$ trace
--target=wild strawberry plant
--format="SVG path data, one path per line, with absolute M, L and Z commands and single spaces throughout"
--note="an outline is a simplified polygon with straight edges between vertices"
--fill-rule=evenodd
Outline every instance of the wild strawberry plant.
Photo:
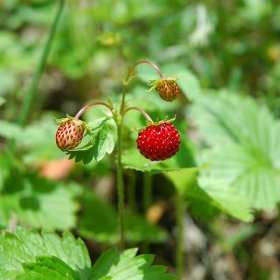
M 166 79 L 158 67 L 153 63 L 147 60 L 143 60 L 134 64 L 131 68 L 126 77 L 120 105 L 114 105 L 110 99 L 108 103 L 99 101 L 90 103 L 85 106 L 78 112 L 74 118 L 69 116 L 65 119 L 55 120 L 60 124 L 56 134 L 56 144 L 61 150 L 66 152 L 77 161 L 81 160 L 85 163 L 89 163 L 93 156 L 98 161 L 102 159 L 106 153 L 111 153 L 117 143 L 117 161 L 118 187 L 120 234 L 120 249 L 124 248 L 124 195 L 123 176 L 122 172 L 123 168 L 122 153 L 122 131 L 124 118 L 129 111 L 135 110 L 142 114 L 146 119 L 147 126 L 139 130 L 137 140 L 136 138 L 137 147 L 141 154 L 146 158 L 152 161 L 160 161 L 168 159 L 175 155 L 179 150 L 181 142 L 179 133 L 171 123 L 175 118 L 169 120 L 153 121 L 149 115 L 142 108 L 135 106 L 128 106 L 125 99 L 128 84 L 132 79 L 131 75 L 136 67 L 140 64 L 144 63 L 152 66 L 160 74 L 160 79 L 153 81 L 153 86 L 151 90 L 154 88 L 160 92 L 160 97 L 164 100 L 172 101 L 167 96 L 173 95 L 172 99 L 175 100 L 178 94 L 178 86 L 174 78 Z M 97 105 L 105 106 L 109 111 L 108 116 L 95 121 L 91 123 L 84 122 L 79 119 L 86 110 Z M 81 142 L 84 135 L 90 135 L 90 141 L 82 148 L 77 147 Z M 172 81 L 170 84 L 165 81 Z M 160 86 L 163 82 L 164 86 Z
M 105 213 L 112 239 L 120 241 L 120 248 L 124 249 L 124 245 L 133 229 L 128 227 L 136 223 L 141 229 L 142 239 L 148 238 L 152 240 L 154 228 L 143 223 L 139 216 L 124 213 L 123 169 L 135 169 L 152 174 L 163 173 L 175 186 L 175 198 L 177 213 L 177 256 L 178 276 L 182 275 L 183 224 L 182 220 L 187 201 L 193 214 L 204 217 L 212 217 L 222 212 L 244 221 L 252 221 L 252 215 L 249 206 L 253 206 L 257 209 L 271 209 L 280 199 L 277 187 L 279 168 L 278 124 L 267 110 L 261 108 L 252 100 L 221 93 L 200 95 L 201 90 L 195 77 L 189 72 L 176 66 L 172 75 L 182 74 L 180 79 L 173 77 L 164 77 L 158 67 L 149 61 L 139 61 L 130 70 L 124 81 L 124 88 L 122 99 L 117 102 L 96 101 L 87 105 L 75 116 L 57 120 L 60 125 L 56 135 L 57 146 L 75 160 L 88 164 L 94 159 L 99 162 L 106 161 L 105 155 L 116 151 L 116 165 L 118 172 L 119 219 L 110 205 L 100 201 L 92 193 L 87 191 L 84 205 L 92 210 L 82 218 L 78 233 L 86 237 L 91 236 L 102 242 L 109 240 L 104 227 L 96 234 L 92 229 L 101 221 L 91 213 Z M 147 279 L 174 279 L 174 276 L 164 275 L 165 270 L 161 267 L 150 267 L 152 259 L 149 255 L 135 257 L 136 249 L 123 250 L 119 255 L 114 248 L 102 255 L 92 268 L 84 244 L 67 232 L 60 238 L 51 232 L 44 230 L 41 237 L 36 231 L 26 231 L 17 227 L 16 236 L 8 233 L 0 239 L 1 279 L 60 279 L 121 279 L 143 277 Z M 0 229 L 6 229 L 11 224 L 27 224 L 35 228 L 45 226 L 59 230 L 75 227 L 77 206 L 74 200 L 78 193 L 85 190 L 40 178 L 30 171 L 23 175 L 19 172 L 9 172 L 14 166 L 14 161 L 19 166 L 15 157 L 12 164 L 10 155 L 15 155 L 15 145 L 9 145 L 8 153 L 0 153 L 0 192 Z M 153 94 L 152 90 L 156 91 L 163 101 L 168 101 L 161 108 L 162 114 L 179 95 L 178 83 L 183 92 L 193 102 L 191 114 L 201 131 L 203 138 L 207 145 L 202 144 L 205 157 L 195 162 L 189 140 L 182 129 L 180 121 L 164 119 L 164 115 L 150 117 L 142 106 L 147 95 Z M 34 126 L 22 127 L 26 122 L 28 111 L 45 64 L 50 44 L 53 37 L 53 31 L 48 42 L 28 95 L 24 102 L 18 125 L 0 120 L 1 136 L 17 143 L 25 149 L 32 149 L 34 157 L 38 148 L 48 153 L 46 141 L 51 133 L 42 127 Z M 127 103 L 126 91 L 136 67 L 142 63 L 152 65 L 159 75 L 160 79 L 151 79 L 149 93 L 142 92 L 137 106 Z M 142 114 L 147 121 L 145 128 L 133 130 L 133 147 L 129 149 L 122 143 L 125 123 L 132 111 Z M 105 107 L 105 116 L 86 123 L 79 119 L 85 111 L 96 109 L 96 105 Z M 64 2 L 62 0 L 52 31 L 56 29 L 57 22 Z M 26 154 L 26 161 L 18 168 L 24 170 L 26 162 L 31 161 L 30 154 Z M 120 237 L 115 238 L 114 234 L 118 226 L 116 219 L 120 224 Z M 135 126 L 133 117 L 129 121 L 131 129 Z M 209 151 L 209 145 L 214 148 Z M 39 128 L 42 136 L 38 135 Z M 1 106 L 4 99 L 0 99 Z
M 128 249 L 119 254 L 115 247 L 102 254 L 92 267 L 88 252 L 84 242 L 80 239 L 75 239 L 71 232 L 65 232 L 61 238 L 50 230 L 42 230 L 41 236 L 36 230 L 28 230 L 18 227 L 16 229 L 16 235 L 8 232 L 4 236 L 0 235 L 0 264 L 1 268 L 0 275 L 3 280 L 15 279 L 24 280 L 33 280 L 38 279 L 45 280 L 54 279 L 61 280 L 66 279 L 77 280 L 124 279 L 144 279 L 153 279 L 174 280 L 178 278 L 172 275 L 165 274 L 166 268 L 158 265 L 152 267 L 153 255 L 142 255 L 136 256 L 137 249 Z

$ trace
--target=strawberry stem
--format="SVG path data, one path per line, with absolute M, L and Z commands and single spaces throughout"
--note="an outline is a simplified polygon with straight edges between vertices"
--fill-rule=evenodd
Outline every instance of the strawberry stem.
M 160 78 L 164 79 L 164 76 L 158 67 L 152 62 L 148 60 L 141 60 L 137 62 L 131 67 L 131 68 L 126 77 L 125 82 L 126 83 L 128 82 L 131 74 L 135 67 L 139 65 L 140 64 L 145 63 L 151 65 L 158 73 L 160 77 Z
M 124 199 L 124 191 L 123 174 L 122 157 L 121 159 L 122 153 L 122 117 L 119 123 L 117 123 L 118 130 L 117 128 L 118 133 L 117 148 L 117 181 L 118 201 L 118 211 L 119 219 L 120 239 L 120 243 L 119 245 L 121 253 L 124 249 Z
M 125 95 L 127 90 L 127 86 L 129 82 L 131 79 L 131 75 L 134 69 L 140 64 L 145 63 L 151 65 L 158 73 L 161 79 L 164 79 L 164 76 L 158 67 L 152 62 L 148 60 L 141 60 L 137 62 L 136 62 L 130 69 L 128 73 L 124 82 L 124 86 L 123 90 L 122 99 L 120 110 L 121 115 L 122 114 L 124 109 L 125 99 Z
M 130 110 L 136 110 L 140 112 L 144 115 L 147 120 L 153 123 L 153 121 L 150 117 L 144 110 L 140 108 L 135 106 L 132 106 L 127 108 L 123 111 L 122 116 L 123 116 Z
M 122 133 L 123 117 L 128 111 L 133 109 L 137 110 L 143 114 L 148 121 L 153 122 L 147 113 L 143 110 L 137 107 L 129 107 L 125 109 L 125 97 L 127 90 L 127 86 L 131 78 L 131 74 L 136 66 L 142 63 L 146 63 L 154 67 L 162 79 L 164 78 L 163 74 L 155 64 L 147 60 L 142 60 L 135 63 L 129 71 L 124 82 L 122 97 L 119 114 L 116 119 L 118 135 L 117 146 L 117 178 L 118 200 L 118 206 L 120 229 L 120 251 L 124 250 L 124 192 L 123 177 L 122 154 Z M 95 102 L 94 106 L 98 103 L 107 106 L 112 112 L 112 108 L 108 105 L 104 103 L 100 102 Z M 86 108 L 81 110 L 75 117 L 79 117 Z
M 85 106 L 76 114 L 75 119 L 79 119 L 82 114 L 83 114 L 85 110 L 93 106 L 97 105 L 101 105 L 105 106 L 110 109 L 110 111 L 114 112 L 113 111 L 113 108 L 109 105 L 107 103 L 101 102 L 93 102 L 89 104 L 88 104 Z

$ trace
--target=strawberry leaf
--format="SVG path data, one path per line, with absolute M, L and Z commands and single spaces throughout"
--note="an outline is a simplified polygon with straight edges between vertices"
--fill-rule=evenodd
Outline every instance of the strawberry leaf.
M 67 152 L 69 155 L 69 159 L 75 158 L 76 162 L 82 161 L 84 164 L 88 164 L 94 158 L 97 162 L 103 159 L 106 153 L 111 154 L 114 148 L 116 142 L 117 136 L 117 127 L 114 119 L 110 117 L 105 117 L 107 118 L 102 118 L 88 124 L 88 126 L 91 135 L 91 139 L 89 143 L 85 146 L 79 149 L 79 148 L 72 151 Z
M 215 216 L 222 211 L 243 221 L 251 221 L 253 217 L 251 211 L 249 203 L 245 198 L 238 194 L 236 190 L 225 185 L 225 181 L 213 180 L 213 178 L 204 177 L 200 176 L 198 181 L 196 179 L 198 168 L 187 169 L 183 169 L 179 171 L 163 172 L 174 184 L 178 192 L 185 196 L 193 213 L 203 218 Z
M 17 124 L 9 122 L 2 120 L 0 120 L 0 136 L 1 136 L 8 139 L 17 139 L 21 137 L 23 132 L 23 129 Z
M 0 235 L 0 278 L 4 280 L 18 279 L 23 280 L 47 280 L 51 279 L 62 280 L 101 280 L 123 280 L 127 279 L 136 280 L 144 279 L 147 280 L 159 279 L 168 280 L 174 280 L 178 278 L 173 275 L 165 274 L 167 268 L 159 265 L 151 266 L 154 257 L 151 255 L 144 255 L 136 256 L 137 249 L 128 249 L 119 254 L 114 247 L 101 255 L 92 268 L 87 250 L 82 240 L 76 240 L 71 233 L 65 231 L 61 237 L 48 230 L 43 230 L 41 236 L 36 230 L 28 230 L 17 227 L 16 232 L 17 236 L 6 231 L 5 235 Z
M 0 106 L 2 106 L 6 101 L 1 95 L 0 98 Z
M 10 211 L 12 208 L 14 216 L 18 218 L 20 222 L 25 223 L 37 228 L 44 226 L 61 230 L 70 228 L 75 225 L 75 213 L 77 208 L 77 204 L 74 201 L 77 186 L 69 184 L 67 187 L 61 183 L 51 181 L 46 179 L 40 178 L 33 174 L 19 174 L 5 181 L 5 189 L 4 187 L 1 193 L 0 200 L 1 205 L 0 216 L 5 218 L 0 223 L 1 227 L 6 228 L 8 222 L 12 217 Z
M 90 271 L 90 261 L 88 253 L 84 243 L 80 240 L 75 240 L 71 233 L 65 232 L 62 237 L 60 237 L 54 233 L 45 229 L 42 231 L 42 235 L 39 235 L 37 231 L 24 229 L 17 227 L 16 230 L 17 236 L 10 233 L 6 232 L 5 236 L 0 235 L 0 273 L 1 279 L 14 279 L 9 277 L 18 275 L 18 279 L 71 279 L 75 280 L 82 279 L 88 279 Z
M 23 263 L 23 266 L 25 273 L 18 276 L 17 279 L 21 280 L 36 279 L 42 279 L 46 280 L 51 279 L 66 280 L 77 280 L 81 279 L 75 272 L 74 270 L 63 262 L 63 261 L 56 257 L 52 256 L 52 257 L 35 257 L 35 263 Z
M 114 247 L 101 256 L 95 264 L 92 269 L 90 280 L 100 279 L 104 275 L 112 276 L 112 280 L 116 279 L 121 280 L 129 279 L 138 280 L 142 279 L 149 280 L 157 279 L 168 280 L 175 280 L 178 278 L 172 275 L 165 274 L 166 268 L 162 266 L 150 266 L 153 260 L 153 255 L 144 255 L 136 256 L 137 250 L 135 249 L 130 249 L 126 250 L 119 255 L 118 256 L 117 251 Z
M 263 106 L 258 105 L 256 101 L 249 97 L 244 97 L 231 94 L 227 92 L 220 92 L 216 95 L 212 94 L 201 96 L 193 107 L 192 113 L 201 131 L 204 140 L 214 148 L 204 152 L 204 162 L 210 163 L 208 174 L 213 180 L 224 181 L 225 185 L 230 188 L 234 188 L 242 197 L 248 198 L 254 208 L 259 209 L 272 209 L 280 200 L 279 178 L 280 170 L 280 122 L 275 120 L 267 108 Z

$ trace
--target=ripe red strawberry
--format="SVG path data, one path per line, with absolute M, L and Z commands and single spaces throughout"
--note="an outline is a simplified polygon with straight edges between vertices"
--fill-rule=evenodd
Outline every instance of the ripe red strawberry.
M 152 161 L 161 161 L 170 158 L 174 155 L 179 151 L 179 147 L 181 142 L 179 133 L 172 124 L 166 122 L 162 122 L 164 123 L 155 124 L 148 126 L 143 130 L 138 133 L 138 138 L 136 139 L 137 147 L 142 155 L 146 158 Z
M 60 121 L 60 125 L 56 133 L 56 143 L 59 149 L 60 148 L 62 151 L 66 151 L 71 150 L 78 146 L 81 142 L 83 138 L 84 134 L 84 126 L 82 121 L 80 120 L 67 118 Z
M 179 94 L 179 90 L 178 86 L 176 82 L 178 79 L 179 78 L 170 77 L 169 78 L 165 78 L 151 81 L 150 87 L 151 86 L 152 86 L 150 90 L 149 91 L 156 89 L 156 90 L 161 98 L 166 101 L 169 102 L 171 102 L 176 99 Z

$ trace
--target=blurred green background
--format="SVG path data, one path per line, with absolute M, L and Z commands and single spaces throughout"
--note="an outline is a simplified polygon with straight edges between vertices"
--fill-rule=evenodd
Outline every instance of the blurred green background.
M 0 228 L 4 230 L 18 224 L 39 228 L 45 226 L 58 230 L 70 229 L 87 240 L 91 255 L 94 260 L 103 248 L 115 242 L 112 233 L 115 229 L 115 186 L 114 159 L 107 157 L 102 162 L 86 165 L 69 163 L 55 145 L 54 136 L 56 129 L 53 117 L 63 117 L 67 114 L 75 115 L 83 105 L 92 100 L 106 100 L 106 95 L 117 101 L 122 91 L 122 81 L 130 67 L 138 60 L 149 59 L 158 65 L 166 76 L 182 76 L 179 85 L 184 93 L 173 105 L 167 105 L 145 92 L 149 80 L 156 77 L 156 73 L 147 66 L 139 66 L 138 77 L 129 88 L 131 103 L 141 104 L 154 117 L 178 114 L 180 128 L 190 140 L 191 152 L 198 165 L 210 162 L 214 167 L 214 176 L 231 178 L 230 184 L 235 185 L 239 193 L 246 197 L 255 210 L 255 222 L 249 224 L 221 215 L 215 218 L 207 219 L 208 208 L 200 215 L 193 214 L 191 208 L 185 218 L 185 279 L 234 279 L 280 279 L 279 264 L 280 249 L 278 208 L 279 194 L 279 156 L 280 60 L 280 4 L 277 0 L 198 1 L 175 0 L 171 1 L 131 0 L 67 0 L 54 37 L 51 52 L 30 109 L 26 127 L 17 126 L 22 105 L 28 93 L 34 74 L 42 55 L 59 2 L 48 0 L 1 0 L 0 5 L 0 104 L 0 152 L 0 208 Z M 142 184 L 151 184 L 153 188 L 152 206 L 160 208 L 159 228 L 151 228 L 142 220 L 147 209 L 137 200 L 139 224 L 143 223 L 143 232 L 136 234 L 132 224 L 129 233 L 132 246 L 148 239 L 151 252 L 157 254 L 157 262 L 169 266 L 171 271 L 175 266 L 175 257 L 170 253 L 176 241 L 176 226 L 174 220 L 174 202 L 170 201 L 174 189 L 161 174 L 146 178 L 141 172 L 126 170 L 126 187 L 136 184 L 136 196 L 143 197 Z M 91 228 L 92 214 L 100 210 L 109 221 L 104 228 Z M 140 127 L 144 121 L 132 114 L 127 124 L 127 128 Z M 136 134 L 127 129 L 125 147 L 131 147 Z M 83 116 L 87 120 L 97 118 L 103 111 L 96 110 Z M 229 137 L 233 138 L 238 146 L 223 147 Z M 233 167 L 228 151 L 232 154 L 241 155 Z M 92 189 L 107 201 L 105 205 L 92 193 Z M 42 211 L 35 212 L 38 201 L 42 204 Z M 256 165 L 254 177 L 246 177 Z M 128 216 L 128 224 L 137 218 Z M 217 146 L 225 149 L 215 154 Z M 128 189 L 128 195 L 133 202 L 133 196 Z M 250 169 L 244 162 L 249 158 Z M 252 142 L 253 149 L 244 144 Z M 145 242 L 139 246 L 145 251 Z M 16 141 L 15 153 L 11 148 Z M 207 157 L 204 161 L 204 150 Z M 243 174 L 247 179 L 242 181 Z M 250 149 L 250 157 L 246 154 Z

